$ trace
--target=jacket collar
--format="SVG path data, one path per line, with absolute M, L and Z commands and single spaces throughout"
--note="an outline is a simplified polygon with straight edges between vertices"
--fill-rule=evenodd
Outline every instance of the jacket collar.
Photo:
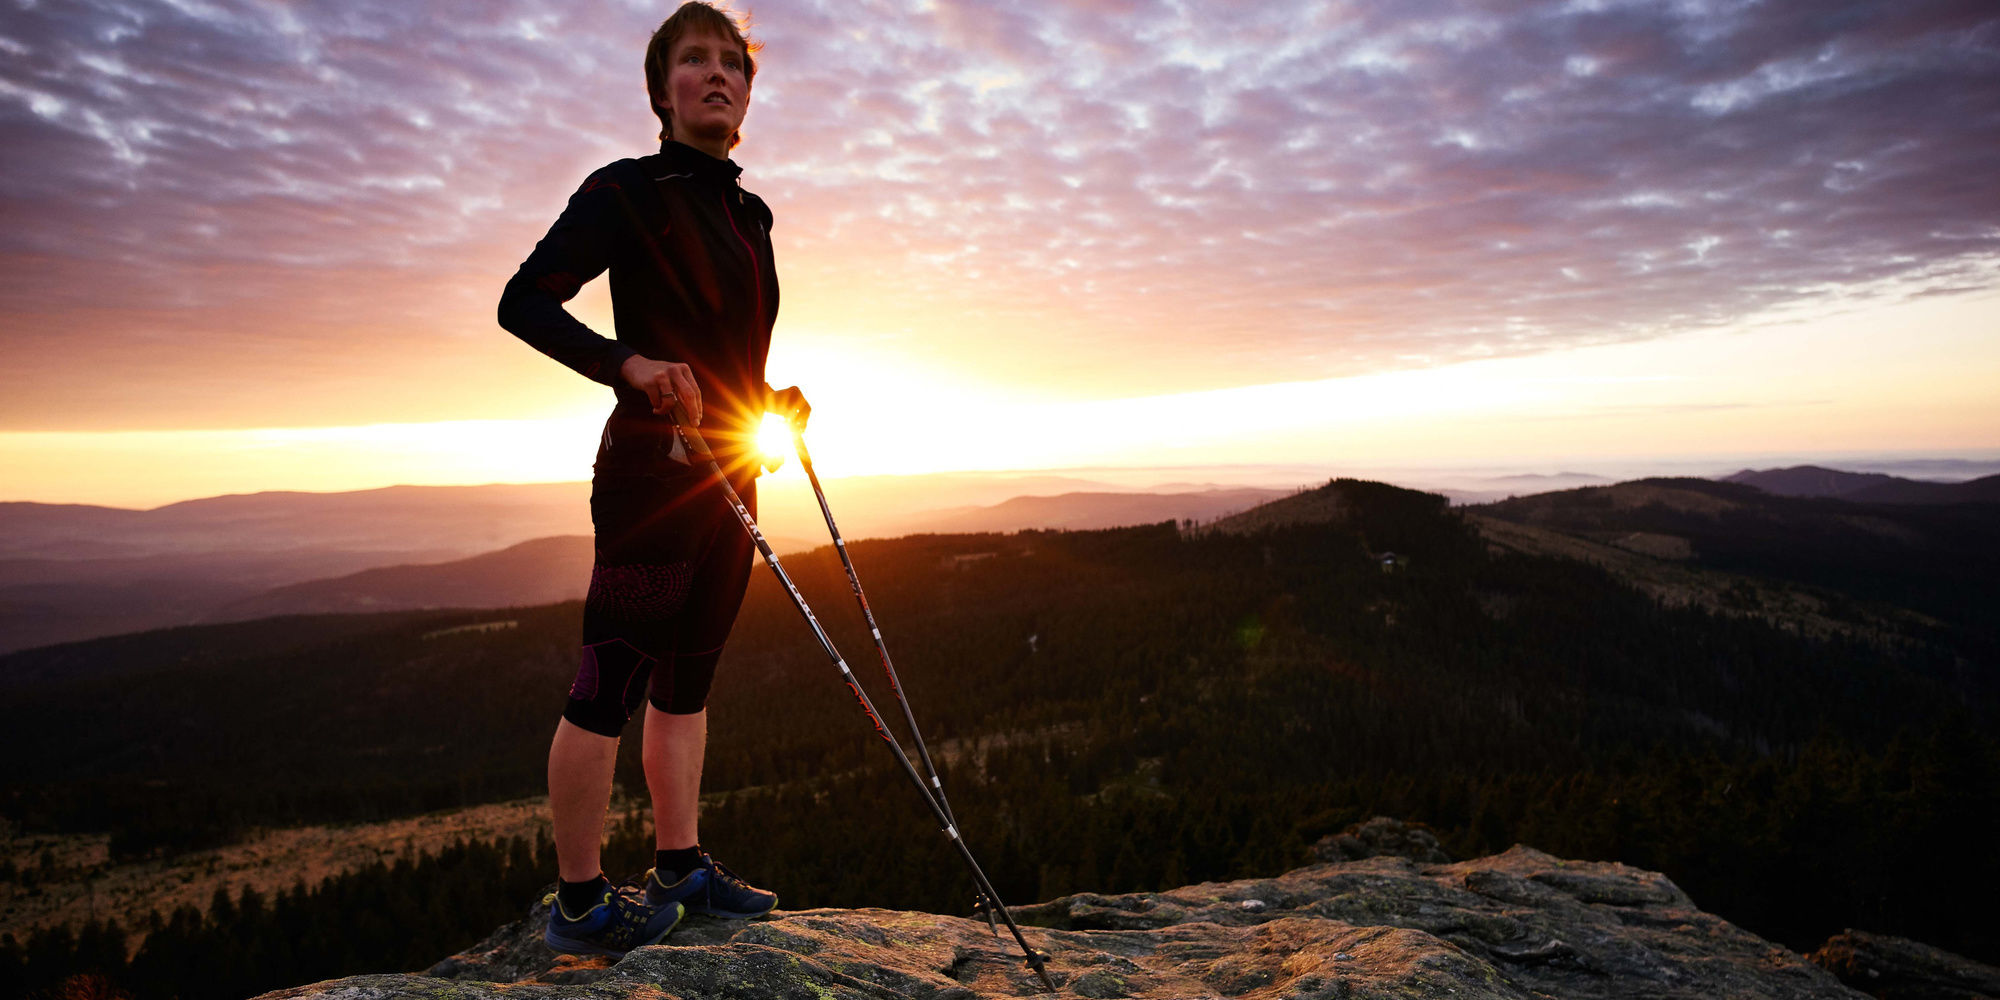
M 691 146 L 666 138 L 661 144 L 660 154 L 665 157 L 671 172 L 690 173 L 699 178 L 728 185 L 736 182 L 743 169 L 731 159 L 717 159 Z

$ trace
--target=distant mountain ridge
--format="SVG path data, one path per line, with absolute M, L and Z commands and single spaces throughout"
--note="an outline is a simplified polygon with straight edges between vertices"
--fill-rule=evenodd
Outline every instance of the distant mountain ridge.
M 1190 519 L 1207 520 L 1242 511 L 1285 495 L 1283 490 L 1254 488 L 1234 488 L 1162 493 L 1132 492 L 1075 492 L 1052 496 L 1019 496 L 995 505 L 939 511 L 912 521 L 911 530 L 951 533 L 1044 529 L 1087 530 Z
M 398 487 L 333 494 L 278 492 L 213 497 L 139 510 L 64 504 L 0 503 L 0 652 L 159 627 L 283 614 L 446 607 L 500 607 L 578 598 L 588 581 L 588 544 L 554 542 L 589 534 L 588 482 L 457 487 Z M 1337 519 L 1341 493 L 1177 484 L 1171 491 L 1114 490 L 1101 483 L 1067 477 L 949 474 L 936 476 L 874 476 L 828 482 L 829 498 L 849 539 L 1035 529 L 1086 530 L 1194 519 L 1205 530 L 1236 531 Z M 1756 497 L 1830 500 L 1865 505 L 1952 507 L 1960 503 L 2000 503 L 2000 475 L 1953 484 L 1802 466 L 1735 473 L 1724 480 L 1643 480 L 1591 487 L 1616 507 L 1754 504 Z M 766 480 L 759 499 L 760 524 L 782 554 L 815 548 L 826 538 L 816 503 L 802 481 Z M 1456 494 L 1456 500 L 1493 499 L 1497 488 L 1532 488 L 1593 478 L 1582 472 L 1492 479 L 1494 491 Z M 1687 545 L 1673 533 L 1627 528 L 1645 538 L 1593 540 L 1637 551 L 1651 543 L 1659 554 Z M 1912 530 L 1898 516 L 1874 509 L 1854 515 L 1890 534 Z M 1507 511 L 1533 511 L 1574 489 L 1515 497 Z M 1709 481 L 1723 493 L 1688 485 Z
M 1243 534 L 1289 525 L 1334 523 L 1345 518 L 1350 510 L 1345 488 L 1353 481 L 1335 480 L 1316 488 L 1296 492 L 1203 526 L 1198 530 Z
M 242 621 L 282 614 L 312 614 L 441 608 L 488 608 L 545 604 L 582 599 L 587 589 L 594 557 L 593 541 L 589 536 L 566 535 L 532 540 L 473 557 L 441 563 L 379 567 L 336 578 L 315 580 L 277 588 L 224 606 L 204 616 L 206 622 Z
M 587 482 L 534 484 L 497 484 L 467 487 L 398 486 L 340 493 L 270 492 L 201 498 L 146 510 L 16 502 L 0 503 L 0 556 L 60 559 L 251 551 L 274 552 L 314 548 L 381 551 L 444 550 L 467 556 L 535 537 L 577 533 L 580 524 L 587 529 Z
M 140 510 L 67 504 L 0 503 L 0 651 L 206 621 L 218 608 L 270 589 L 382 566 L 430 563 L 473 556 L 532 539 L 589 531 L 587 482 L 446 487 L 399 486 L 343 493 L 272 492 L 211 497 Z
M 1772 494 L 1791 497 L 1832 498 L 1864 503 L 1938 504 L 1976 502 L 2000 502 L 2000 474 L 1961 482 L 1945 482 L 1918 480 L 1878 473 L 1851 472 L 1809 465 L 1777 469 L 1754 470 L 1746 469 L 1722 478 L 1722 482 L 1747 484 Z
M 593 539 L 587 535 L 564 535 L 527 541 L 496 551 L 456 560 L 374 567 L 342 576 L 290 584 L 234 601 L 200 617 L 203 622 L 244 621 L 268 616 L 449 608 L 497 608 L 580 600 L 585 596 L 594 559 Z M 963 533 L 1041 529 L 1083 530 L 1213 516 L 1250 507 L 1281 492 L 1276 490 L 1242 489 L 1166 494 L 1128 493 L 1071 493 L 1046 497 L 1018 497 L 990 507 L 969 507 L 913 520 L 910 532 Z M 816 548 L 817 543 L 767 536 L 781 556 Z
M 277 615 L 454 607 L 502 607 L 579 599 L 587 587 L 591 560 L 588 482 L 460 487 L 401 487 L 333 494 L 277 492 L 204 498 L 148 510 L 33 503 L 0 503 L 0 652 L 147 629 Z M 1104 485 L 1064 476 L 950 475 L 922 477 L 877 476 L 828 482 L 827 490 L 848 539 L 912 534 L 1054 529 L 1079 530 L 1217 517 L 1283 494 L 1273 489 L 1196 487 L 1170 493 L 1075 489 Z M 759 525 L 780 555 L 829 543 L 816 502 L 804 483 L 781 480 L 764 484 L 759 500 Z M 995 504 L 927 508 L 925 504 L 984 499 L 1010 490 L 1068 490 L 1054 495 L 1016 495 Z

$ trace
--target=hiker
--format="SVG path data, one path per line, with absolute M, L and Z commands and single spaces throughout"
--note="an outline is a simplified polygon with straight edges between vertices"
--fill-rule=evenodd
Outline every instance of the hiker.
M 590 501 L 597 553 L 585 605 L 580 662 L 549 753 L 548 777 L 560 876 L 544 938 L 559 952 L 615 954 L 662 939 L 686 911 L 747 919 L 773 909 L 777 895 L 746 883 L 700 848 L 697 825 L 708 690 L 753 568 L 751 543 L 704 463 L 692 463 L 670 420 L 677 404 L 701 431 L 734 490 L 755 511 L 756 433 L 766 411 L 782 413 L 800 427 L 811 410 L 797 387 L 773 391 L 763 376 L 778 300 L 767 205 L 739 185 L 740 168 L 730 159 L 750 99 L 756 47 L 731 16 L 699 1 L 681 5 L 653 34 L 645 55 L 647 89 L 662 127 L 658 154 L 618 161 L 591 173 L 502 293 L 499 324 L 542 352 L 615 391 L 616 401 L 598 445 Z M 655 811 L 657 862 L 643 879 L 614 887 L 601 871 L 599 851 L 620 732 L 644 699 L 643 764 Z M 582 285 L 608 269 L 617 340 L 601 337 L 562 308 Z

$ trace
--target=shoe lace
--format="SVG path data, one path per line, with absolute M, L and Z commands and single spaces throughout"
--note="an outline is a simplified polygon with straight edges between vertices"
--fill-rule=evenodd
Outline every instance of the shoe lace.
M 643 931 L 651 916 L 649 909 L 643 903 L 643 898 L 624 890 L 633 889 L 643 893 L 643 883 L 640 878 L 629 878 L 617 886 L 607 884 L 597 905 L 608 906 L 613 919 L 604 929 L 604 936 L 608 941 L 620 943 L 636 939 Z M 557 892 L 544 894 L 543 903 L 552 907 L 552 911 L 566 920 L 572 919 L 560 907 Z
M 704 858 L 712 872 L 712 879 L 721 879 L 733 887 L 746 889 L 751 888 L 745 881 L 719 862 L 715 862 L 712 858 Z

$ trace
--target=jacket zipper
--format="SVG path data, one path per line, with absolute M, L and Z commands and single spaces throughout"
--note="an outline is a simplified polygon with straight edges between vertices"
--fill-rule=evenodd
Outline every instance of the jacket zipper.
M 761 263 L 755 250 L 741 232 L 727 203 L 727 197 L 723 196 L 720 200 L 733 232 L 744 246 L 752 264 L 753 277 L 757 306 L 755 321 L 757 328 L 761 329 L 763 325 L 763 304 L 761 284 Z

